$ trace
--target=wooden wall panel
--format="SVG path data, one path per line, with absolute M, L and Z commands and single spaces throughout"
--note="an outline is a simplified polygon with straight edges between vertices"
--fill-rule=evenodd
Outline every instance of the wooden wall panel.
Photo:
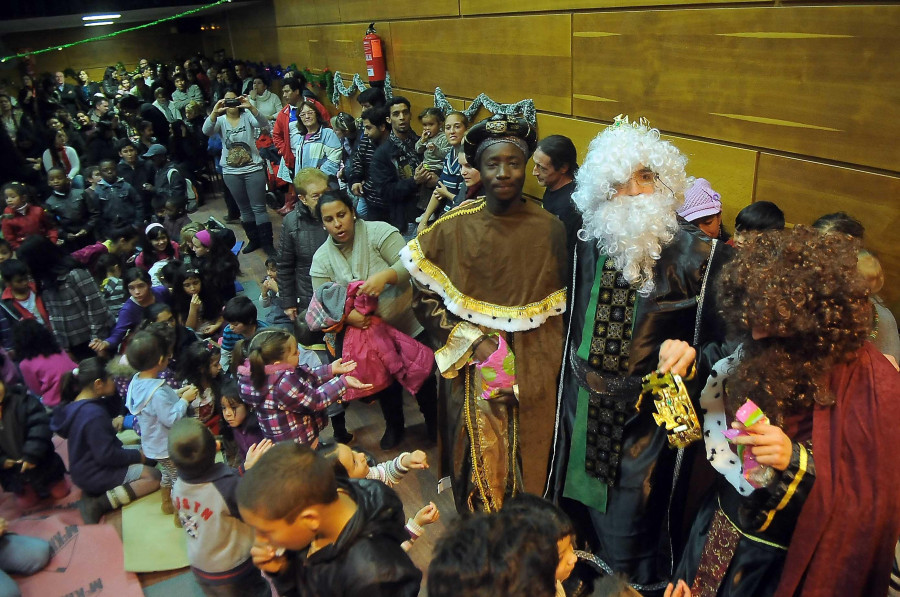
M 393 92 L 395 96 L 402 96 L 407 98 L 411 104 L 412 122 L 413 128 L 417 133 L 421 133 L 421 125 L 418 120 L 418 114 L 426 108 L 434 106 L 434 98 L 433 94 L 423 93 L 413 90 L 398 88 L 394 88 Z M 463 99 L 447 98 L 454 109 L 461 110 L 465 108 Z
M 530 12 L 592 9 L 671 5 L 694 5 L 711 3 L 722 4 L 730 2 L 752 2 L 756 0 L 531 0 L 525 5 L 519 0 L 459 0 L 460 10 L 461 15 L 472 15 L 510 13 L 516 13 L 526 9 Z
M 373 2 L 372 0 L 340 0 L 340 14 L 344 22 L 357 21 L 371 21 L 448 16 L 459 16 L 459 0 L 381 0 Z M 376 28 L 380 34 L 380 26 L 376 22 Z M 365 35 L 365 24 L 362 31 Z M 332 0 L 334 5 L 339 4 Z
M 309 67 L 320 69 L 327 66 L 333 71 L 340 71 L 351 76 L 358 72 L 365 80 L 366 68 L 363 50 L 363 37 L 366 28 L 357 24 L 338 24 L 336 25 L 314 25 L 307 28 L 307 36 L 309 47 Z M 379 34 L 384 44 L 386 53 L 390 54 L 391 42 L 391 24 L 386 23 L 379 27 Z
M 755 200 L 771 200 L 783 208 L 788 223 L 810 224 L 822 214 L 845 211 L 862 222 L 866 229 L 865 245 L 878 254 L 886 273 L 886 282 L 882 295 L 889 301 L 900 301 L 900 246 L 897 242 L 897 231 L 900 227 L 900 177 L 877 174 L 802 160 L 762 153 L 759 162 Z
M 900 83 L 900 44 L 896 44 L 896 25 L 900 20 L 900 6 L 892 5 L 757 8 L 731 8 L 672 11 L 653 10 L 573 15 L 573 114 L 607 120 L 620 113 L 645 116 L 661 129 L 886 169 L 896 169 L 900 160 Z
M 570 114 L 571 106 L 571 16 L 555 15 L 494 17 L 433 21 L 399 21 L 390 23 L 393 60 L 392 73 L 395 83 L 403 87 L 431 93 L 437 84 L 449 95 L 474 98 L 483 91 L 498 102 L 515 102 L 527 97 L 533 98 L 540 110 Z
M 730 233 L 734 232 L 734 220 L 740 210 L 753 201 L 753 190 L 759 152 L 719 144 L 678 137 L 663 135 L 680 149 L 689 158 L 686 170 L 689 176 L 708 179 L 714 190 L 720 193 L 723 206 L 723 222 Z
M 38 73 L 49 72 L 71 68 L 75 70 L 86 69 L 95 80 L 101 79 L 106 67 L 122 60 L 129 69 L 135 68 L 140 58 L 145 57 L 167 61 L 188 56 L 203 49 L 202 36 L 171 33 L 171 28 L 165 25 L 159 25 L 151 28 L 122 34 L 108 40 L 93 42 L 35 56 Z M 17 51 L 21 48 L 40 49 L 56 43 L 68 43 L 86 38 L 84 27 L 46 32 L 34 32 L 6 35 L 3 39 L 4 45 L 12 51 Z M 3 75 L 11 80 L 16 91 L 21 82 L 17 67 L 17 61 L 9 61 L 9 69 Z
M 339 3 L 334 0 L 315 0 L 317 23 L 338 23 L 343 21 Z
M 292 26 L 305 25 L 319 22 L 317 8 L 318 0 L 274 0 L 275 17 L 279 27 L 287 27 Z
M 309 27 L 277 27 L 278 62 L 285 66 L 295 63 L 301 68 L 308 66 L 313 69 L 314 65 L 311 60 L 311 53 L 308 41 L 309 37 Z
M 243 9 L 223 14 L 230 34 L 230 43 L 225 43 L 218 46 L 226 48 L 229 55 L 233 45 L 233 56 L 253 62 L 278 62 L 279 54 L 277 43 L 272 43 L 276 38 L 276 25 L 274 8 L 271 2 L 266 2 Z

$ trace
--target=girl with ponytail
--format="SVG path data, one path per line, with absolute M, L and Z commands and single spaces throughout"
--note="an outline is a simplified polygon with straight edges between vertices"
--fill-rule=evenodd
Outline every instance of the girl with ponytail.
M 71 479 L 85 494 L 77 504 L 86 524 L 97 524 L 103 514 L 157 490 L 160 485 L 160 472 L 151 466 L 155 463 L 147 459 L 140 450 L 124 448 L 115 434 L 107 408 L 100 399 L 115 392 L 113 377 L 106 371 L 106 362 L 97 356 L 81 361 L 74 370 L 63 375 L 60 387 L 60 403 L 53 415 L 50 428 L 68 441 Z
M 313 447 L 317 446 L 319 433 L 327 423 L 326 408 L 342 398 L 347 388 L 370 389 L 372 384 L 365 384 L 348 374 L 357 367 L 354 361 L 344 362 L 340 359 L 315 369 L 299 364 L 299 353 L 297 341 L 292 335 L 281 329 L 268 328 L 257 333 L 247 347 L 248 358 L 238 370 L 241 393 L 257 414 L 263 435 L 274 442 L 290 440 Z

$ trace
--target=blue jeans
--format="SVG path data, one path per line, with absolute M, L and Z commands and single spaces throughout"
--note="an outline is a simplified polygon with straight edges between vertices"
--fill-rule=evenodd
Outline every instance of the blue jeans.
M 10 578 L 9 574 L 30 575 L 42 570 L 48 563 L 51 556 L 51 545 L 46 541 L 32 537 L 7 533 L 0 538 L 0 597 L 20 597 L 21 593 L 16 583 Z

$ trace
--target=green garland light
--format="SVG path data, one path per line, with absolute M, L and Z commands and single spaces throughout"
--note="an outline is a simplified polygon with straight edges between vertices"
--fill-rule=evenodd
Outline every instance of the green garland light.
M 332 94 L 334 83 L 334 73 L 327 67 L 321 69 L 320 73 L 313 72 L 309 67 L 300 69 L 294 62 L 287 67 L 287 71 L 296 71 L 301 73 L 308 82 L 313 84 L 326 90 L 326 94 L 329 98 Z
M 121 34 L 146 28 L 194 14 L 207 9 L 226 3 L 230 3 L 232 0 L 216 0 L 218 1 L 193 9 L 189 10 L 145 24 L 132 27 L 99 36 L 57 46 L 54 46 L 40 50 L 21 53 L 4 57 L 0 60 L 1 64 L 11 59 L 27 57 L 52 51 L 58 51 L 78 45 L 111 38 Z

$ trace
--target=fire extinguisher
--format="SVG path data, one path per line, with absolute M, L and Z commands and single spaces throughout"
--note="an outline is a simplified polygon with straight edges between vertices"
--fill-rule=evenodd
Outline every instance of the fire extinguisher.
M 364 48 L 368 79 L 373 84 L 383 83 L 385 79 L 386 68 L 382 41 L 376 34 L 373 22 L 368 27 L 364 40 Z

